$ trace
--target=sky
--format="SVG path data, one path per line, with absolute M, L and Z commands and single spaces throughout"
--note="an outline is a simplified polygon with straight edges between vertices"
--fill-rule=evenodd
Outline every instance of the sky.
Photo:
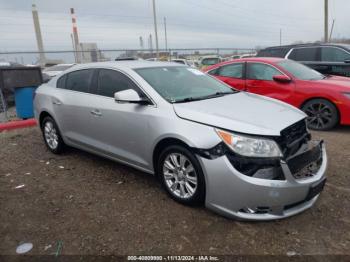
M 288 44 L 298 41 L 313 41 L 320 40 L 323 36 L 323 14 L 324 0 L 156 0 L 156 5 L 159 42 L 159 48 L 165 48 L 165 42 L 163 18 L 167 18 L 168 48 L 197 48 L 212 47 L 253 48 L 259 46 L 279 45 L 280 28 L 282 32 L 282 44 Z M 63 50 L 72 49 L 70 7 L 74 7 L 76 11 L 79 36 L 81 42 L 96 42 L 100 49 L 139 48 L 139 39 L 141 35 L 147 48 L 147 38 L 151 32 L 154 40 L 154 31 L 152 7 L 152 0 L 32 0 L 0 0 L 0 51 L 24 51 L 37 50 L 31 10 L 31 4 L 35 3 L 38 9 L 45 50 Z M 329 0 L 330 28 L 333 19 L 335 19 L 333 37 L 350 37 L 350 0 Z

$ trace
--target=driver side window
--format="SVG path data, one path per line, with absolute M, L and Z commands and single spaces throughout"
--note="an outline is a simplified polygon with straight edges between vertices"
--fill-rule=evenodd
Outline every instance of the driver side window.
M 331 62 L 343 62 L 348 59 L 350 59 L 350 53 L 348 53 L 345 51 L 339 48 L 331 47 L 322 47 L 321 50 L 321 59 L 322 61 Z
M 273 67 L 266 64 L 254 63 L 248 63 L 247 66 L 247 79 L 254 80 L 264 80 L 271 81 L 273 80 L 273 76 L 280 75 L 282 73 Z
M 97 94 L 103 96 L 111 97 L 113 98 L 115 93 L 121 91 L 127 90 L 128 89 L 132 89 L 136 91 L 141 97 L 143 96 L 143 92 L 141 92 L 141 91 L 132 80 L 123 74 L 117 71 L 108 69 L 100 69 L 98 75 L 98 87 Z

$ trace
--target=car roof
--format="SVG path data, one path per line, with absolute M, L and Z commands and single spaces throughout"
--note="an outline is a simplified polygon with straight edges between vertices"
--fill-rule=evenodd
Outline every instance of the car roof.
M 204 71 L 209 71 L 216 68 L 221 66 L 235 63 L 250 62 L 254 62 L 269 63 L 273 63 L 271 64 L 277 63 L 281 61 L 287 60 L 288 59 L 273 57 L 251 57 L 247 58 L 241 58 L 227 61 L 216 64 L 209 67 Z
M 303 47 L 310 47 L 327 46 L 332 46 L 341 47 L 349 49 L 350 47 L 350 45 L 343 44 L 337 43 L 306 43 L 304 44 L 296 44 L 288 45 L 278 46 L 274 46 L 261 49 L 263 50 L 280 49 L 292 48 Z
M 177 64 L 169 62 L 156 61 L 136 60 L 128 60 L 124 61 L 117 61 L 99 62 L 83 64 L 81 64 L 74 66 L 74 70 L 81 69 L 93 68 L 97 67 L 101 68 L 105 67 L 107 68 L 124 69 L 129 68 L 127 69 L 147 68 L 164 67 L 185 66 L 183 65 Z

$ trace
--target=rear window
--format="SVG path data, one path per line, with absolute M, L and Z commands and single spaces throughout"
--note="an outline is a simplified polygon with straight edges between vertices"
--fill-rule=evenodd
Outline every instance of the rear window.
M 201 63 L 203 65 L 208 65 L 206 66 L 213 65 L 214 65 L 220 62 L 219 58 L 206 58 L 202 60 Z
M 173 60 L 171 61 L 177 63 L 181 64 L 185 64 L 186 63 L 182 60 Z
M 66 87 L 67 89 L 82 92 L 88 93 L 89 91 L 89 87 L 92 79 L 93 71 L 94 70 L 88 69 L 84 69 L 86 70 L 81 70 L 72 72 L 67 75 Z

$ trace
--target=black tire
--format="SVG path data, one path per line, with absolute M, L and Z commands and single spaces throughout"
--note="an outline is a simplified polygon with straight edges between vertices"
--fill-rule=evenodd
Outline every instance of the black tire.
M 199 206 L 204 204 L 205 198 L 205 181 L 203 172 L 201 167 L 196 157 L 186 147 L 179 145 L 173 145 L 164 149 L 161 153 L 158 159 L 157 166 L 157 174 L 162 185 L 171 198 L 182 204 L 193 206 Z M 196 179 L 197 183 L 196 189 L 194 191 L 193 195 L 187 198 L 182 198 L 176 195 L 172 192 L 167 184 L 163 169 L 164 163 L 171 154 L 180 154 L 186 157 L 186 161 L 189 161 L 187 168 L 191 163 L 195 172 L 191 174 L 196 175 Z M 187 185 L 183 186 L 188 193 Z M 190 181 L 185 178 L 186 182 L 184 180 L 183 183 L 186 183 Z
M 338 111 L 335 105 L 329 101 L 325 99 L 313 99 L 302 105 L 302 109 L 308 116 L 307 120 L 308 124 L 308 128 L 313 130 L 324 131 L 329 130 L 336 126 L 339 122 L 339 118 Z
M 64 151 L 65 147 L 65 144 L 61 136 L 58 126 L 52 117 L 48 116 L 46 116 L 41 123 L 41 125 L 40 125 L 44 141 L 47 147 L 52 153 L 56 154 L 60 154 Z M 56 130 L 57 141 L 57 145 L 58 146 L 54 147 L 51 145 L 49 143 L 46 138 L 45 133 L 45 126 L 50 123 L 51 123 L 53 128 Z

